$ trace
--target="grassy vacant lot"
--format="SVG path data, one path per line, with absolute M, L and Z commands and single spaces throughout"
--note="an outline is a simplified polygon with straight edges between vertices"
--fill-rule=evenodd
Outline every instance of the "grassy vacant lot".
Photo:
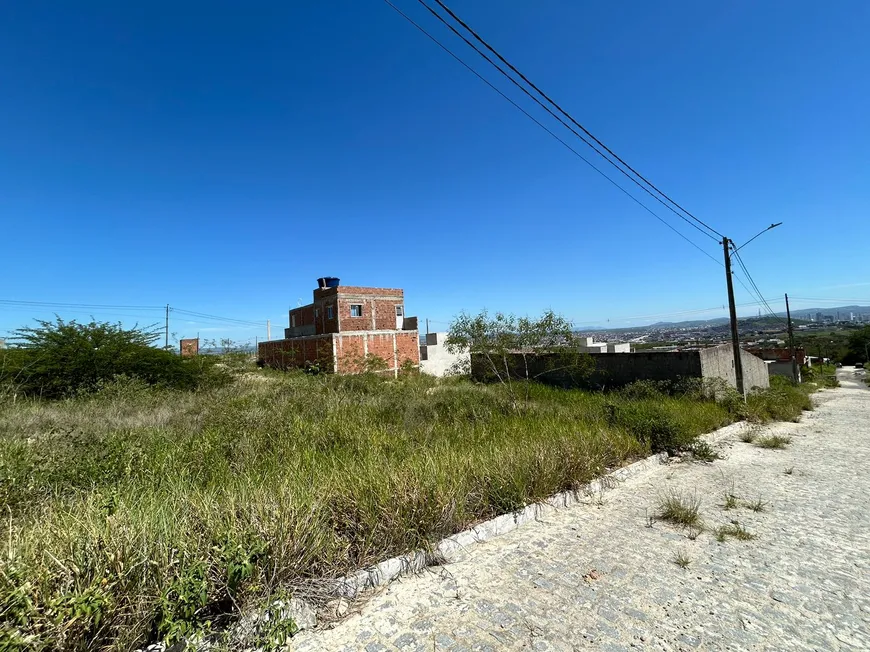
M 793 419 L 810 406 L 806 391 L 781 385 L 743 405 L 740 401 L 713 402 L 692 391 L 667 395 L 644 383 L 610 395 L 533 386 L 529 401 L 515 403 L 502 385 L 481 386 L 459 379 L 442 382 L 416 376 L 395 380 L 369 376 L 343 377 L 245 373 L 229 386 L 199 391 L 161 390 L 123 379 L 86 396 L 58 401 L 0 398 L 0 516 L 3 520 L 0 576 L 0 649 L 129 649 L 154 640 L 174 640 L 219 626 L 228 616 L 259 605 L 270 596 L 288 594 L 394 554 L 421 547 L 476 522 L 581 483 L 651 451 L 688 446 L 700 434 L 747 416 L 756 420 Z

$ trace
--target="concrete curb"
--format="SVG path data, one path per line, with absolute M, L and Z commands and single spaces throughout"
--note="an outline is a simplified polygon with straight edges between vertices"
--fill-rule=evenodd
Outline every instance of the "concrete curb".
M 559 510 L 574 506 L 590 496 L 615 488 L 618 484 L 655 466 L 667 462 L 668 453 L 659 453 L 635 462 L 598 478 L 578 489 L 559 493 L 515 511 L 494 518 L 441 540 L 431 552 L 417 551 L 389 559 L 339 580 L 338 592 L 341 596 L 352 599 L 363 591 L 386 585 L 400 576 L 419 572 L 432 564 L 454 561 L 459 554 L 470 546 L 508 533 L 527 523 L 541 519 Z
M 353 599 L 363 591 L 387 585 L 400 576 L 417 573 L 434 564 L 455 561 L 458 555 L 468 547 L 508 533 L 522 525 L 583 502 L 584 498 L 616 488 L 619 484 L 656 466 L 668 462 L 668 453 L 658 453 L 601 476 L 581 488 L 556 494 L 518 510 L 494 518 L 441 540 L 431 552 L 417 551 L 385 560 L 367 569 L 362 570 L 338 580 L 337 593 L 342 597 Z M 736 422 L 700 437 L 711 444 L 715 444 L 750 427 L 747 422 Z

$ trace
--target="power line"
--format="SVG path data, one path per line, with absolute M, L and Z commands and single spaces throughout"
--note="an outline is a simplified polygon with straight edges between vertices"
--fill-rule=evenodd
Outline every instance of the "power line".
M 384 0 L 390 7 L 478 78 L 504 99 L 537 125 L 595 171 L 656 219 L 718 265 L 722 266 L 722 263 L 666 221 L 624 188 L 570 145 L 563 139 L 532 115 L 483 76 L 414 20 L 402 11 L 389 0 Z
M 761 292 L 748 270 L 738 251 L 734 249 L 733 254 L 742 270 L 746 276 L 750 283 L 757 293 L 767 311 L 776 319 L 785 324 L 786 322 L 773 311 Z
M 111 316 L 117 316 L 141 318 L 149 316 L 142 314 L 134 314 L 115 311 L 122 310 L 135 310 L 155 312 L 161 312 L 165 311 L 165 306 L 123 305 L 29 301 L 0 299 L 0 308 L 8 312 L 29 310 L 37 312 L 60 310 L 66 313 L 85 314 L 92 314 L 88 311 L 99 312 L 110 312 Z M 186 310 L 178 308 L 170 308 L 170 312 L 211 321 L 233 325 L 262 326 L 262 322 L 232 318 Z
M 0 304 L 5 305 L 30 306 L 33 307 L 42 306 L 46 307 L 69 308 L 98 309 L 152 310 L 163 310 L 162 306 L 144 306 L 122 305 L 96 304 L 72 303 L 50 302 L 8 300 L 2 299 Z
M 734 255 L 737 260 L 739 265 L 757 294 L 762 303 L 769 313 L 776 316 L 763 296 L 755 281 L 750 274 L 744 262 L 737 251 L 735 249 Z
M 466 23 L 460 18 L 441 0 L 435 0 L 438 4 L 443 9 L 478 41 L 563 115 L 642 181 L 690 218 L 720 238 L 725 237 L 709 225 L 695 216 L 672 199 L 620 157 L 590 132 L 572 116 L 522 73 Z M 500 67 L 470 42 L 423 0 L 417 0 L 479 54 L 495 67 L 507 78 L 530 97 L 543 107 L 592 148 L 601 156 L 670 210 L 688 222 L 688 220 L 666 204 L 624 171 L 598 149 L 584 138 L 546 107 Z M 715 240 L 714 238 L 693 224 L 699 230 Z
M 243 325 L 263 326 L 262 322 L 257 322 L 232 318 L 224 317 L 202 313 L 176 308 L 170 308 L 170 312 L 222 322 Z
M 459 32 L 441 16 L 426 4 L 424 0 L 417 0 L 424 7 L 476 52 L 532 100 L 603 158 L 627 178 L 681 219 L 706 236 L 716 240 L 714 236 L 704 231 L 676 211 L 620 167 L 549 108 L 520 84 L 503 69 Z

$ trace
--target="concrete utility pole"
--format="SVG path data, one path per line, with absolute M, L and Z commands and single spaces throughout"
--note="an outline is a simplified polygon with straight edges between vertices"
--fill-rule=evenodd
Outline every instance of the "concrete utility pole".
M 743 371 L 739 345 L 739 335 L 735 301 L 734 296 L 730 253 L 729 246 L 731 242 L 727 237 L 723 237 L 722 241 L 724 253 L 730 316 L 730 321 L 732 340 L 737 391 L 745 399 Z
M 793 380 L 795 384 L 800 382 L 798 367 L 796 357 L 796 350 L 795 346 L 792 322 L 790 314 L 789 302 L 787 292 L 785 295 L 785 302 L 787 314 L 788 330 L 790 352 L 792 364 Z
M 267 332 L 267 341 L 271 341 L 271 331 L 270 320 L 267 320 L 266 328 Z
M 735 244 L 724 235 L 722 241 L 724 252 L 731 327 L 737 390 L 746 401 L 746 396 L 744 385 L 743 371 L 739 345 L 739 336 L 733 288 L 731 265 L 731 258 L 729 246 Z M 772 224 L 755 235 L 742 245 L 734 248 L 734 254 L 764 233 L 781 225 L 782 222 Z M 759 293 L 759 298 L 763 299 Z
M 170 307 L 167 303 L 165 310 L 165 349 L 169 350 L 168 349 L 169 325 L 169 317 Z

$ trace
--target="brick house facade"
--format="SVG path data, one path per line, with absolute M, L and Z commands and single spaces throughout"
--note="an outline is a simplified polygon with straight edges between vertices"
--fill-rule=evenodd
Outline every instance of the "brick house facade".
M 376 356 L 386 363 L 386 371 L 396 375 L 404 365 L 419 366 L 419 338 L 415 318 L 406 318 L 404 311 L 404 292 L 400 289 L 342 286 L 334 278 L 334 285 L 326 286 L 321 278 L 321 286 L 313 291 L 313 303 L 289 310 L 289 325 L 282 340 L 262 342 L 258 346 L 258 358 L 263 365 L 278 368 L 300 367 L 316 364 L 337 373 L 354 373 L 364 370 L 366 362 Z

